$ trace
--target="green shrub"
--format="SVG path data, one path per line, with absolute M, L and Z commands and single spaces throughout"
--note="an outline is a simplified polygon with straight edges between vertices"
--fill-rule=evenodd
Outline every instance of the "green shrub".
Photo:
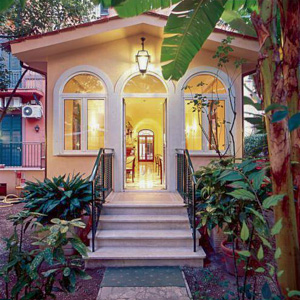
M 244 144 L 245 156 L 252 157 L 263 156 L 267 155 L 268 151 L 267 144 L 267 135 L 265 134 L 255 134 L 245 137 Z
M 77 236 L 73 232 L 71 228 L 76 227 L 84 228 L 86 225 L 79 220 L 68 221 L 56 219 L 51 220 L 52 225 L 44 226 L 40 224 L 35 220 L 41 215 L 24 210 L 17 214 L 9 217 L 12 222 L 14 227 L 14 231 L 11 237 L 4 239 L 9 256 L 7 262 L 0 271 L 0 278 L 4 278 L 6 299 L 17 300 L 29 300 L 56 299 L 55 292 L 60 291 L 68 293 L 76 292 L 76 282 L 78 278 L 86 280 L 91 278 L 82 268 L 81 257 L 78 255 L 67 258 L 64 253 L 63 247 L 69 243 L 83 256 L 87 256 L 87 248 Z M 39 227 L 39 231 L 47 231 L 48 235 L 31 244 L 33 245 L 40 245 L 44 247 L 26 251 L 23 246 L 24 233 L 30 224 L 35 224 Z M 16 277 L 16 280 L 11 281 L 12 276 Z
M 79 219 L 83 214 L 90 215 L 91 192 L 90 185 L 87 179 L 82 178 L 82 175 L 77 174 L 73 175 L 55 177 L 51 180 L 46 178 L 43 182 L 39 181 L 35 182 L 27 182 L 25 188 L 25 193 L 24 202 L 26 203 L 25 208 L 32 212 L 44 214 L 38 218 L 38 221 L 44 225 L 50 222 L 51 219 L 56 218 L 67 220 Z

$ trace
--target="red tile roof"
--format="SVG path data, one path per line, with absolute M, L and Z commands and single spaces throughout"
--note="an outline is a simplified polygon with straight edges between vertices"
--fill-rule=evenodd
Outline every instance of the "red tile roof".
M 121 19 L 120 17 L 116 15 L 116 16 L 106 17 L 102 17 L 102 18 L 97 20 L 79 24 L 61 29 L 48 32 L 29 36 L 22 37 L 3 43 L 2 42 L 3 47 L 10 51 L 10 46 L 11 44 L 20 43 L 26 40 L 29 40 L 36 39 L 51 35 L 55 35 L 64 32 L 75 30 L 78 28 L 80 28 L 92 26 L 98 24 L 106 23 L 110 21 Z M 229 31 L 222 29 L 218 28 L 214 28 L 214 32 L 221 33 L 228 35 L 235 36 L 247 39 L 253 40 L 257 40 L 257 38 L 255 37 L 250 36 L 241 34 L 236 32 Z M 167 15 L 163 15 L 153 11 L 151 12 L 147 12 L 143 14 L 146 15 L 157 17 L 165 20 L 169 19 Z

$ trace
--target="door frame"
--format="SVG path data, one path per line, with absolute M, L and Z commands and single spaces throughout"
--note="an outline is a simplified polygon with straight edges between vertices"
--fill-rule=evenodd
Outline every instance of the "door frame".
M 149 93 L 141 94 L 137 93 L 135 94 L 123 94 L 122 99 L 122 151 L 122 157 L 123 165 L 122 163 L 123 185 L 123 191 L 132 191 L 127 189 L 126 188 L 126 136 L 125 132 L 126 128 L 126 99 L 149 98 L 159 98 L 164 99 L 165 110 L 164 112 L 165 124 L 161 124 L 166 127 L 165 128 L 166 135 L 165 136 L 166 139 L 165 148 L 166 155 L 163 169 L 167 171 L 168 159 L 168 125 L 167 121 L 168 107 L 167 102 L 168 104 L 168 96 L 166 93 L 162 94 Z M 164 172 L 163 175 L 164 180 L 163 183 L 163 191 L 168 190 L 168 181 L 167 172 Z M 151 192 L 151 190 L 136 190 L 139 191 L 144 191 Z M 159 190 L 154 190 L 152 191 L 156 192 Z

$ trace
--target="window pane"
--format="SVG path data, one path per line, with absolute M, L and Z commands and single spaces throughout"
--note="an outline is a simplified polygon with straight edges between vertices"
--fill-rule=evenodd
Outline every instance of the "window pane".
M 217 145 L 219 150 L 225 150 L 225 100 L 213 101 L 210 100 L 208 110 L 209 108 L 209 149 L 213 151 L 216 147 L 215 146 L 217 142 Z
M 187 96 L 195 94 L 226 94 L 226 89 L 224 85 L 222 83 L 217 77 L 207 74 L 202 74 L 204 75 L 199 75 L 194 77 L 188 82 L 184 91 L 185 95 Z
M 88 100 L 88 150 L 98 150 L 103 147 L 104 147 L 104 142 L 105 120 L 105 101 L 103 100 Z
M 82 107 L 81 100 L 77 100 L 69 99 L 64 101 L 64 149 L 67 150 L 81 150 L 81 113 Z
M 78 74 L 71 78 L 66 84 L 63 90 L 63 93 L 105 93 L 105 88 L 101 81 L 96 76 L 89 74 Z
M 199 125 L 199 120 L 201 125 L 202 120 L 201 111 L 198 118 L 198 113 L 197 111 L 193 112 L 194 104 L 189 101 L 185 101 L 185 128 L 186 148 L 189 150 L 201 150 L 202 148 L 202 131 Z
M 159 79 L 154 76 L 147 74 L 143 75 L 139 75 L 132 78 L 128 81 L 124 89 L 125 94 L 126 93 L 166 93 L 166 89 L 164 85 Z

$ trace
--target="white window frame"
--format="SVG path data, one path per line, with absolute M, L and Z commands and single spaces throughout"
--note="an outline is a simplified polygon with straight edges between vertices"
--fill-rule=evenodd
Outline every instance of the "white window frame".
M 185 80 L 185 85 L 184 83 L 182 91 L 183 105 L 183 117 L 184 121 L 183 123 L 184 129 L 183 127 L 184 133 L 184 142 L 186 145 L 186 133 L 185 135 L 186 126 L 185 101 L 192 101 L 194 96 L 184 93 L 184 88 L 188 83 L 191 80 L 195 77 L 202 75 L 209 75 L 217 78 L 223 84 L 226 89 L 226 94 L 218 94 L 206 93 L 201 95 L 206 98 L 208 102 L 209 100 L 216 101 L 220 101 L 225 100 L 225 120 L 233 120 L 234 116 L 230 106 L 230 102 L 228 94 L 228 87 L 220 77 L 215 74 L 211 72 L 205 71 L 200 71 L 202 72 L 197 72 L 191 75 Z M 204 156 L 215 156 L 217 155 L 215 150 L 209 150 L 209 142 L 201 129 L 202 135 L 202 150 L 189 150 L 190 154 L 195 156 L 199 155 Z M 228 142 L 228 133 L 230 129 L 231 124 L 225 123 L 225 150 L 220 151 L 222 155 L 226 152 L 227 155 L 231 155 L 232 151 L 231 146 L 229 148 L 227 152 Z M 208 133 L 209 123 L 206 114 L 202 111 L 202 125 Z
M 60 140 L 62 141 L 60 147 L 60 152 L 64 154 L 97 154 L 99 150 L 88 150 L 88 100 L 93 100 L 104 101 L 104 124 L 106 124 L 106 114 L 105 110 L 106 110 L 105 106 L 106 100 L 105 94 L 94 94 L 86 93 L 82 94 L 78 93 L 77 94 L 71 93 L 62 93 L 60 100 L 60 111 L 62 112 L 63 124 L 61 132 L 62 135 Z M 65 113 L 64 109 L 66 100 L 81 100 L 81 150 L 65 150 Z M 105 143 L 105 127 L 104 129 L 104 145 Z

